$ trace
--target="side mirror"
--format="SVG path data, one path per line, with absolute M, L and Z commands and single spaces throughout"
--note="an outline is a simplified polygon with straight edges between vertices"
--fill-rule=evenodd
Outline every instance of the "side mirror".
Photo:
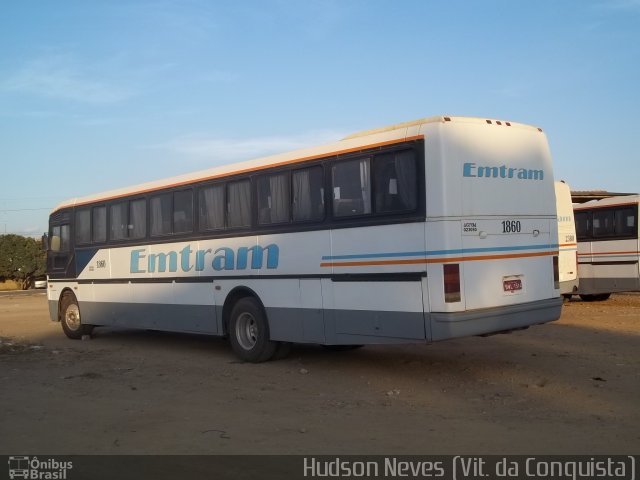
M 60 251 L 61 241 L 60 237 L 55 235 L 54 234 L 51 238 L 50 245 L 50 250 L 56 252 Z
M 43 251 L 47 251 L 49 250 L 49 246 L 48 237 L 47 233 L 44 233 L 41 238 L 41 246 Z

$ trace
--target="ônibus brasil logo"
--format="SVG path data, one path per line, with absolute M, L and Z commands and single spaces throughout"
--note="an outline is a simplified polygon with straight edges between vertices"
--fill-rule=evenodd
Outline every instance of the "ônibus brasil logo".
M 67 480 L 67 471 L 73 468 L 71 461 L 61 461 L 50 458 L 41 461 L 38 457 L 20 456 L 10 456 L 8 460 L 9 477 L 11 480 L 15 479 L 50 480 Z

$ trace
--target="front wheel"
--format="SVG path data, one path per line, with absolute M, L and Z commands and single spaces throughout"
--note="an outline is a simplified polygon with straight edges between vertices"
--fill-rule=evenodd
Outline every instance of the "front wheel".
M 273 357 L 278 346 L 278 342 L 271 341 L 267 320 L 262 308 L 256 299 L 250 297 L 246 297 L 239 300 L 232 309 L 229 328 L 231 346 L 235 354 L 242 360 L 255 363 L 263 362 L 268 360 Z
M 67 337 L 73 339 L 80 339 L 84 335 L 89 335 L 94 326 L 82 324 L 79 306 L 77 300 L 73 294 L 69 293 L 65 293 L 61 300 L 60 315 L 60 319 L 63 330 Z

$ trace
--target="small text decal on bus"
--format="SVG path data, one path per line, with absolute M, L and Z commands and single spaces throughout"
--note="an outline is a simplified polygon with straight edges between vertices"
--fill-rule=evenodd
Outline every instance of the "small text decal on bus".
M 504 178 L 515 178 L 525 180 L 543 180 L 544 176 L 544 170 L 538 170 L 508 167 L 504 165 L 498 167 L 496 166 L 478 166 L 472 162 L 468 162 L 463 164 L 463 177 Z
M 250 247 L 241 247 L 236 250 L 226 247 L 221 247 L 216 249 L 194 250 L 188 245 L 178 251 L 173 251 L 157 253 L 147 253 L 147 248 L 135 249 L 130 252 L 130 273 L 177 272 L 179 268 L 181 272 L 198 271 L 204 271 L 209 263 L 215 271 L 243 270 L 249 268 L 255 270 L 262 269 L 266 260 L 266 268 L 275 270 L 278 266 L 279 254 L 279 247 L 273 243 L 264 247 L 257 245 Z

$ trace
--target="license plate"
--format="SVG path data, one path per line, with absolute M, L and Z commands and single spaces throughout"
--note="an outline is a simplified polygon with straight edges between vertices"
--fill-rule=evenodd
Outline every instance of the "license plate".
M 503 280 L 503 286 L 504 292 L 509 293 L 511 293 L 522 290 L 522 280 L 520 279 L 511 279 L 509 280 Z

